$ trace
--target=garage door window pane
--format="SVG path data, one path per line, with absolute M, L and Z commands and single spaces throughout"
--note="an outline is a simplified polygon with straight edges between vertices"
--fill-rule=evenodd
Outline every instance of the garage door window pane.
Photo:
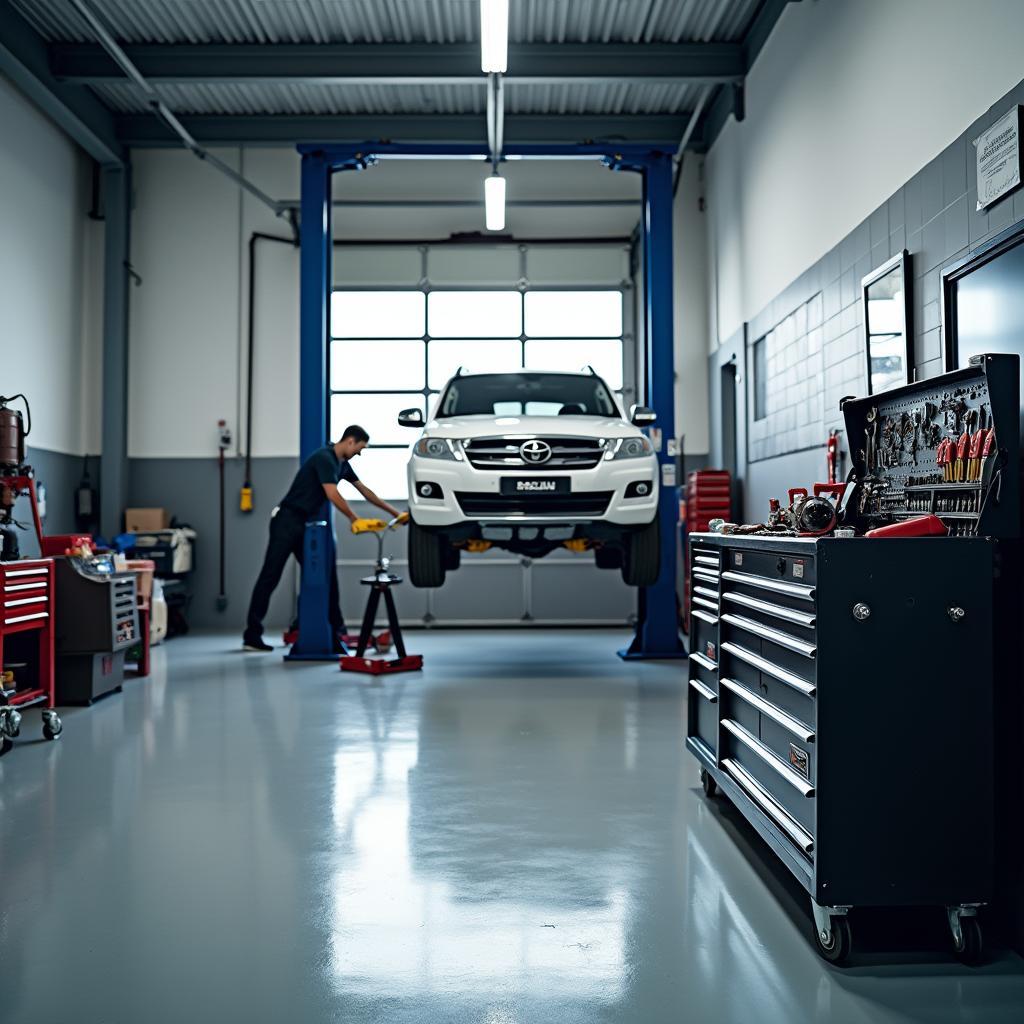
M 428 345 L 429 367 L 429 387 L 439 391 L 461 366 L 466 373 L 501 372 L 515 371 L 521 368 L 522 350 L 521 343 L 517 340 L 431 340 Z
M 354 338 L 421 338 L 425 330 L 425 295 L 420 291 L 400 291 L 334 291 L 331 302 L 331 332 L 333 337 Z
M 622 335 L 622 293 L 618 291 L 532 291 L 525 296 L 526 334 L 532 337 L 617 337 Z
M 577 372 L 589 365 L 599 374 L 614 391 L 623 387 L 623 345 L 620 339 L 594 339 L 583 341 L 559 339 L 530 339 L 525 346 L 525 364 L 527 369 Z
M 408 499 L 408 491 L 406 471 L 409 458 L 408 450 L 404 448 L 375 448 L 371 446 L 354 462 L 354 469 L 363 481 L 384 500 Z M 346 557 L 370 557 L 376 557 L 376 546 L 367 539 L 345 537 L 343 544 Z M 404 551 L 404 538 L 393 538 L 392 551 Z M 343 496 L 348 500 L 361 500 L 359 496 L 343 486 Z M 369 514 L 376 517 L 382 513 L 372 508 Z M 408 431 L 409 435 L 415 436 L 415 431 Z
M 396 395 L 334 394 L 331 399 L 331 439 L 337 440 L 346 426 L 356 424 L 364 427 L 370 435 L 370 446 L 395 444 L 409 446 L 417 439 L 416 431 L 398 426 L 397 416 L 402 409 L 417 408 L 423 411 L 423 395 Z
M 438 338 L 506 338 L 519 337 L 522 333 L 522 295 L 517 291 L 435 291 L 428 295 L 428 334 Z
M 372 390 L 384 387 L 405 390 L 419 390 L 423 388 L 425 371 L 424 344 L 421 340 L 399 340 L 362 339 L 358 340 L 336 340 L 331 343 L 331 390 Z

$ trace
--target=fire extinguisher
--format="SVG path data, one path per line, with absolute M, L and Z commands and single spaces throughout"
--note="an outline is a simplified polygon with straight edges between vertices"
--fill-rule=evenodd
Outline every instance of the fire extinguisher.
M 839 453 L 838 448 L 838 431 L 833 429 L 829 433 L 827 444 L 827 482 L 832 485 L 837 483 L 837 467 Z

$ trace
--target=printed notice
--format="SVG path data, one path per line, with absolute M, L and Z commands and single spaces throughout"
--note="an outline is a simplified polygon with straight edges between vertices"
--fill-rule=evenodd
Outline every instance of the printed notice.
M 978 210 L 984 209 L 1021 183 L 1020 154 L 1020 106 L 1015 106 L 973 142 L 976 150 Z

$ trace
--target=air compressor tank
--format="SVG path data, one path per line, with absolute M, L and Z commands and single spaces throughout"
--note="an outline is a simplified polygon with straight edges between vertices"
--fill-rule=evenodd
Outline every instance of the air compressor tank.
M 24 395 L 20 394 L 9 397 L 0 396 L 0 472 L 14 472 L 25 464 L 25 438 L 31 429 L 31 420 L 29 407 Z M 13 402 L 20 398 L 24 404 L 28 423 L 27 427 L 20 411 L 9 407 L 9 403 Z

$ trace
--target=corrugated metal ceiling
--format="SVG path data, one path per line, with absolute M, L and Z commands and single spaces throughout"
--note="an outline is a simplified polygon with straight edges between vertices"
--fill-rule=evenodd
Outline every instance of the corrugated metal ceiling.
M 90 0 L 118 41 L 128 44 L 467 42 L 478 37 L 478 0 Z M 745 34 L 761 0 L 510 0 L 510 33 L 515 42 L 627 42 L 739 41 Z M 321 84 L 302 82 L 159 84 L 155 87 L 170 109 L 183 115 L 420 114 L 482 113 L 485 108 L 485 79 L 482 74 L 479 85 Z M 506 108 L 510 114 L 675 114 L 692 109 L 700 84 L 613 82 L 603 83 L 554 84 L 506 84 Z M 11 0 L 47 41 L 94 42 L 94 37 L 66 0 Z M 91 86 L 98 97 L 118 114 L 145 113 L 149 108 L 142 91 L 125 80 Z
M 92 0 L 93 6 L 122 43 L 220 43 L 467 42 L 478 38 L 478 0 Z M 736 41 L 744 34 L 761 0 L 510 0 L 510 38 L 517 42 L 629 42 Z M 12 0 L 47 41 L 92 41 L 92 35 L 67 0 Z

